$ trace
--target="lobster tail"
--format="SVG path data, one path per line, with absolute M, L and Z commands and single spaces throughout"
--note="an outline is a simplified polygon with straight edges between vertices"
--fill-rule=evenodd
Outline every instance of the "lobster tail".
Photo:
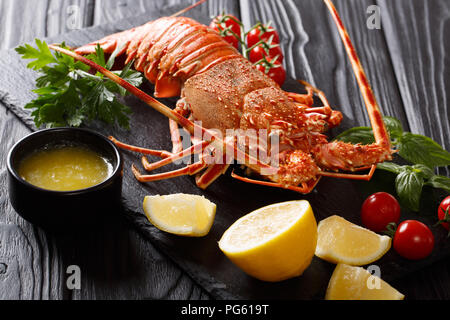
M 192 19 L 183 17 L 164 17 L 133 29 L 114 34 L 76 49 L 75 52 L 82 55 L 93 53 L 98 44 L 107 53 L 112 53 L 118 46 L 123 46 L 121 53 L 127 56 L 125 63 L 135 60 L 135 65 L 136 70 L 143 72 L 146 78 L 155 85 L 155 97 L 166 98 L 180 95 L 182 85 L 186 80 L 195 75 L 206 71 L 216 65 L 229 59 L 242 58 L 238 51 L 227 43 L 219 34 Z

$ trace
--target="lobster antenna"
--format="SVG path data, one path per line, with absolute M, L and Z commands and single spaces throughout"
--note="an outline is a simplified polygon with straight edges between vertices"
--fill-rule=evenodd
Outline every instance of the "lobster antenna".
M 208 0 L 201 0 L 183 9 L 172 15 L 171 16 L 171 17 L 175 17 L 179 16 L 196 7 L 202 4 Z
M 391 145 L 389 135 L 386 129 L 380 109 L 375 96 L 367 78 L 360 60 L 353 45 L 346 29 L 334 5 L 331 0 L 324 0 L 325 3 L 330 11 L 333 18 L 337 26 L 339 33 L 351 62 L 352 67 L 366 105 L 373 130 L 376 143 L 387 150 L 391 150 Z

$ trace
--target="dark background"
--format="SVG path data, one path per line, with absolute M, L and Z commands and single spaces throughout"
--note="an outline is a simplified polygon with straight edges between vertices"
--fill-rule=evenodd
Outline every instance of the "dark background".
M 31 131 L 14 115 L 0 104 L 1 163 L 0 186 L 0 299 L 135 299 L 145 298 L 162 299 L 210 299 L 209 295 L 176 265 L 144 238 L 119 215 L 94 232 L 76 236 L 58 237 L 50 236 L 21 219 L 10 206 L 7 198 L 5 156 L 11 145 Z M 430 136 L 449 150 L 449 113 L 447 104 L 448 80 L 448 42 L 444 41 L 449 29 L 450 4 L 446 0 L 350 1 L 335 1 L 347 26 L 385 113 L 401 118 L 405 129 Z M 327 52 L 329 42 L 336 41 L 335 34 L 329 35 L 330 23 L 322 3 L 318 0 L 278 1 L 244 1 L 210 0 L 199 9 L 207 15 L 213 15 L 230 6 L 237 6 L 243 20 L 254 22 L 256 17 L 264 21 L 273 20 L 280 32 L 286 55 L 287 70 L 291 77 L 313 80 L 324 91 L 343 100 L 346 92 L 357 90 L 345 56 L 338 56 L 336 70 L 300 70 L 294 67 L 296 59 L 316 60 L 337 58 Z M 26 1 L 0 0 L 0 49 L 9 49 L 34 39 L 55 36 L 72 30 L 71 5 L 77 5 L 81 16 L 79 27 L 105 24 L 175 5 L 192 3 L 184 0 L 162 1 L 138 1 L 124 0 L 102 1 Z M 449 259 L 390 283 L 410 299 L 448 299 L 450 295 Z M 369 31 L 366 27 L 366 9 L 371 3 L 381 6 L 383 19 L 382 29 Z M 66 290 L 66 268 L 71 264 L 79 265 L 82 271 L 81 290 Z M 366 120 L 359 105 L 357 110 L 343 109 L 346 119 L 342 127 L 350 127 Z M 333 72 L 346 72 L 350 80 L 345 88 L 333 86 Z M 302 19 L 295 20 L 295 7 L 302 8 Z M 314 41 L 314 51 L 301 45 Z M 448 174 L 445 169 L 440 173 Z

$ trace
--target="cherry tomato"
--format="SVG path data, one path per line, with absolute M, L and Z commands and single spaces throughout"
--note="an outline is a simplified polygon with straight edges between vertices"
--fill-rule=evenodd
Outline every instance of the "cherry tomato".
M 401 209 L 398 201 L 391 194 L 384 192 L 380 192 L 372 195 L 367 198 L 364 202 L 361 209 L 361 217 L 363 225 L 367 228 L 375 232 L 381 232 L 385 230 L 387 225 L 392 222 L 398 224 L 400 217 Z
M 231 44 L 236 48 L 238 48 L 238 44 L 239 42 L 238 38 L 226 29 L 228 28 L 232 31 L 239 37 L 241 36 L 241 25 L 236 21 L 239 21 L 235 16 L 231 15 L 226 15 L 225 18 L 220 15 L 213 19 L 209 27 L 220 33 L 224 40 Z
M 396 230 L 393 241 L 393 248 L 403 257 L 410 260 L 418 260 L 423 259 L 429 256 L 433 250 L 434 246 L 434 237 L 430 229 L 424 224 L 415 220 L 408 220 L 401 223 Z
M 253 63 L 255 63 L 263 59 L 263 57 L 274 59 L 278 56 L 277 60 L 276 61 L 280 63 L 282 63 L 284 57 L 283 54 L 281 47 L 277 44 L 266 51 L 265 47 L 263 45 L 259 45 L 252 49 L 249 54 L 249 60 Z
M 450 220 L 450 196 L 447 196 L 441 203 L 438 210 L 438 214 L 439 222 L 442 226 L 448 230 L 450 230 L 450 224 L 449 226 Z
M 279 36 L 277 31 L 272 27 L 271 27 L 260 26 L 256 28 L 251 30 L 247 35 L 247 42 L 248 48 L 250 48 L 262 40 L 268 42 L 273 35 L 272 42 L 272 44 L 279 44 Z
M 279 85 L 281 86 L 284 84 L 286 77 L 286 72 L 282 65 L 278 63 L 274 62 L 272 67 L 267 70 L 266 66 L 264 64 L 260 64 L 256 65 L 256 68 L 262 72 L 265 73 Z

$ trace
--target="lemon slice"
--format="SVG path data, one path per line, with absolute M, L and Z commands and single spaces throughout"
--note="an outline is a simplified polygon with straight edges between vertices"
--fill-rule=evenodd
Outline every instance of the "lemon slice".
M 335 269 L 329 283 L 325 298 L 327 300 L 404 300 L 404 295 L 399 292 L 384 281 L 361 267 L 356 267 L 343 264 L 338 264 Z
M 317 226 L 311 206 L 308 201 L 292 201 L 272 205 L 261 208 L 237 220 L 223 235 L 219 243 L 219 247 L 232 262 L 248 274 L 260 280 L 272 282 L 279 281 L 301 275 L 310 264 L 313 257 L 317 241 Z
M 366 265 L 375 261 L 382 257 L 391 247 L 391 238 L 387 236 L 381 236 L 369 230 L 356 225 L 338 216 L 332 216 L 321 221 L 318 226 L 318 241 L 315 254 L 318 257 L 332 263 L 342 263 L 359 266 Z
M 202 196 L 183 194 L 171 194 L 173 195 L 155 196 L 149 196 L 145 197 L 143 204 L 144 211 L 148 219 L 154 226 L 163 231 L 178 235 L 196 237 L 201 237 L 208 234 L 212 226 L 215 217 L 216 205 Z

